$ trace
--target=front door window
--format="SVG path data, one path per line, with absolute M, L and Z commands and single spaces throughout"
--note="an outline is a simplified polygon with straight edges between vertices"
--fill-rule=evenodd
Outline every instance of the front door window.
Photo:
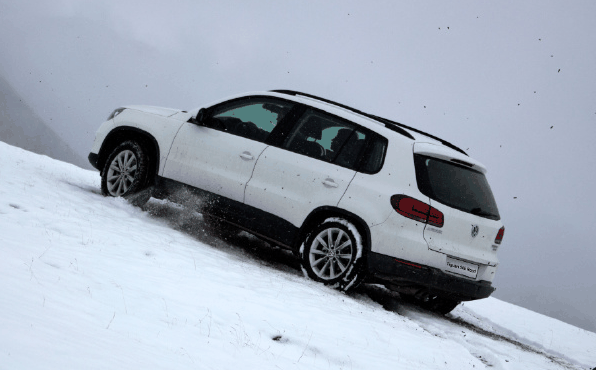
M 216 108 L 207 123 L 211 127 L 253 140 L 264 142 L 276 126 L 293 106 L 289 103 L 265 98 L 257 100 L 253 99 L 235 101 Z

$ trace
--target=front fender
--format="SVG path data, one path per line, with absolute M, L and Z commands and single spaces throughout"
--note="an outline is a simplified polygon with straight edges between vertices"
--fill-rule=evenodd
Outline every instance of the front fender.
M 125 130 L 136 131 L 149 137 L 157 147 L 157 164 L 156 175 L 162 175 L 170 148 L 175 137 L 179 130 L 185 122 L 136 110 L 127 109 L 114 119 L 115 126 L 112 130 Z

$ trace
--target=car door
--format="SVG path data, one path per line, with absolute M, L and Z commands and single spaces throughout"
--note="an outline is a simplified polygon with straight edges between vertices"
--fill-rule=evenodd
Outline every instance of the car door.
M 353 168 L 364 143 L 364 135 L 356 129 L 354 124 L 312 109 L 307 109 L 287 136 L 280 147 L 270 146 L 262 153 L 254 169 L 253 175 L 246 187 L 245 198 L 246 205 L 260 209 L 275 217 L 285 220 L 296 227 L 300 226 L 311 211 L 319 206 L 336 206 L 356 173 Z M 262 230 L 264 234 L 275 234 L 276 230 Z M 277 225 L 274 218 L 268 225 Z
M 265 142 L 268 136 L 291 108 L 291 104 L 266 97 L 256 97 L 252 96 L 222 103 L 205 111 L 201 124 L 188 122 L 183 125 L 174 140 L 166 162 L 163 176 L 177 181 L 238 202 L 243 202 L 245 186 L 251 176 L 257 159 L 267 146 Z

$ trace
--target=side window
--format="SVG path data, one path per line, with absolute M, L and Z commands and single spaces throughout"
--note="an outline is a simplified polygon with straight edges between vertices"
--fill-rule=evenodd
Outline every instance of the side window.
M 218 129 L 253 140 L 264 142 L 275 127 L 292 107 L 290 103 L 265 98 L 261 99 L 253 99 L 245 99 L 229 103 L 227 103 L 223 106 L 215 108 L 209 122 L 209 126 Z
M 283 147 L 294 152 L 328 162 L 334 163 L 344 167 L 355 168 L 361 153 L 365 145 L 367 136 L 363 130 L 358 129 L 356 125 L 348 121 L 309 109 L 304 114 L 289 134 L 283 145 Z
M 384 162 L 385 155 L 387 148 L 387 140 L 383 137 L 379 136 L 375 136 L 371 143 L 364 154 L 364 161 L 361 166 L 361 171 L 367 173 L 377 173 L 381 168 Z
M 365 140 L 366 136 L 362 131 L 354 130 L 351 134 L 341 147 L 336 159 L 335 163 L 342 166 L 350 168 L 354 168 L 358 163 L 358 161 L 365 146 Z

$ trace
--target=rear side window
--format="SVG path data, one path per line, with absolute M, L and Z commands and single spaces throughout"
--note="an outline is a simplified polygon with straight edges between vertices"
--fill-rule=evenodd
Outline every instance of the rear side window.
M 418 185 L 420 191 L 428 197 L 453 208 L 489 219 L 499 220 L 500 216 L 490 187 L 484 174 L 470 168 L 432 157 L 416 154 L 414 158 Z
M 371 143 L 366 150 L 363 156 L 363 161 L 360 170 L 366 173 L 373 174 L 379 172 L 383 165 L 386 151 L 387 147 L 387 141 L 384 137 L 378 136 L 372 137 Z
M 336 164 L 340 166 L 355 169 L 361 154 L 365 146 L 367 138 L 366 132 L 350 122 L 322 112 L 311 109 L 307 109 L 306 111 L 289 134 L 283 145 L 284 148 L 319 160 Z
M 337 154 L 334 163 L 344 167 L 353 168 L 355 167 L 362 151 L 365 146 L 365 134 L 357 130 L 352 130 L 346 140 L 340 140 L 338 145 Z M 336 137 L 333 141 L 334 143 L 338 141 Z
M 285 149 L 320 160 L 358 171 L 372 174 L 378 172 L 382 167 L 387 146 L 387 139 L 352 122 L 324 112 L 308 108 L 288 134 L 282 146 Z

